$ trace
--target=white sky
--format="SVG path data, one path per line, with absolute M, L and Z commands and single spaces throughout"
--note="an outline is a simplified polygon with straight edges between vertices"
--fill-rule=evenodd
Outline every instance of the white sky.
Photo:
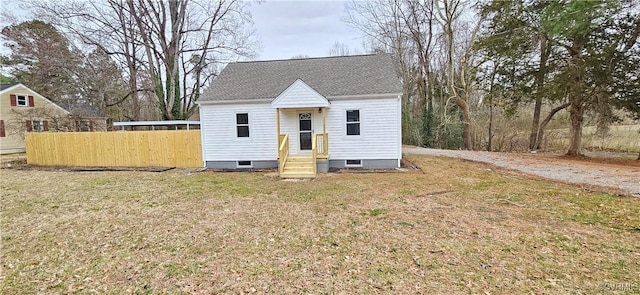
M 260 40 L 261 46 L 257 51 L 257 60 L 281 59 L 288 59 L 297 55 L 306 55 L 312 57 L 327 56 L 329 51 L 335 42 L 339 42 L 348 46 L 351 51 L 363 52 L 362 47 L 362 40 L 359 33 L 340 20 L 345 14 L 345 6 L 348 1 L 328 0 L 321 1 L 305 0 L 286 1 L 274 0 L 268 0 L 262 3 L 252 3 L 250 9 L 253 19 L 257 39 Z M 20 21 L 27 20 L 28 13 L 19 7 L 20 0 L 0 0 L 0 11 L 16 15 Z M 10 21 L 4 17 L 0 17 L 0 26 L 4 27 Z
M 335 42 L 339 42 L 347 45 L 351 51 L 357 50 L 362 51 L 362 40 L 359 33 L 340 20 L 345 14 L 346 1 L 270 1 L 260 4 L 253 4 L 250 8 L 255 25 L 257 35 L 262 44 L 262 49 L 257 59 L 263 60 L 272 59 L 287 59 L 297 55 L 307 55 L 311 57 L 326 56 Z

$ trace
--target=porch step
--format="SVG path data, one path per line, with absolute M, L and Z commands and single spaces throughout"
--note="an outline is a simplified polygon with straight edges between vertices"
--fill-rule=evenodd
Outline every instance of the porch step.
M 284 171 L 306 171 L 313 172 L 313 164 L 308 164 L 290 163 L 286 163 L 284 169 Z
M 312 161 L 306 162 L 291 162 L 287 161 L 286 165 L 285 163 L 285 168 L 288 167 L 313 167 L 313 163 Z
M 312 161 L 312 157 L 310 156 L 289 156 L 287 159 L 287 163 L 302 162 L 307 162 L 311 163 Z
M 313 173 L 313 167 L 294 167 L 286 166 L 283 172 L 293 172 L 291 173 L 306 172 Z
M 282 178 L 313 178 L 317 175 L 314 172 L 314 164 L 311 156 L 302 155 L 297 155 L 293 156 L 289 156 L 285 164 L 283 172 L 280 176 Z

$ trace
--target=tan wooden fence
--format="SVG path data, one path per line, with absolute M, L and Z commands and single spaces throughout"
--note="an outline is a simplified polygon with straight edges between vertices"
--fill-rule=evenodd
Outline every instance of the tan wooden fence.
M 137 131 L 115 132 L 71 132 L 49 133 L 29 133 L 26 140 L 27 163 L 37 165 L 62 166 L 87 166 L 94 167 L 99 166 L 116 167 L 203 167 L 200 130 L 167 130 L 165 131 Z

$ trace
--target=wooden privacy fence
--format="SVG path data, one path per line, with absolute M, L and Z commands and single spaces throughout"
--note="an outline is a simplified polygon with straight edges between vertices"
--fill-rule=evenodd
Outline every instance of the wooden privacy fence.
M 49 133 L 29 133 L 26 140 L 27 163 L 37 165 L 64 166 L 108 166 L 131 167 L 203 167 L 200 130 L 167 130 L 165 131 L 138 131 L 116 132 L 71 132 Z

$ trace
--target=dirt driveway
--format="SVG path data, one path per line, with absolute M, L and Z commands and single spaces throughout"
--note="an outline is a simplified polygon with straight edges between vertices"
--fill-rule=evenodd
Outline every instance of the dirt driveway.
M 599 163 L 566 159 L 557 155 L 541 154 L 505 153 L 476 151 L 444 150 L 415 147 L 404 147 L 403 152 L 409 154 L 421 154 L 459 158 L 471 161 L 488 163 L 496 166 L 515 170 L 548 179 L 577 185 L 597 190 L 597 187 L 608 188 L 631 196 L 640 197 L 640 167 L 617 164 Z

